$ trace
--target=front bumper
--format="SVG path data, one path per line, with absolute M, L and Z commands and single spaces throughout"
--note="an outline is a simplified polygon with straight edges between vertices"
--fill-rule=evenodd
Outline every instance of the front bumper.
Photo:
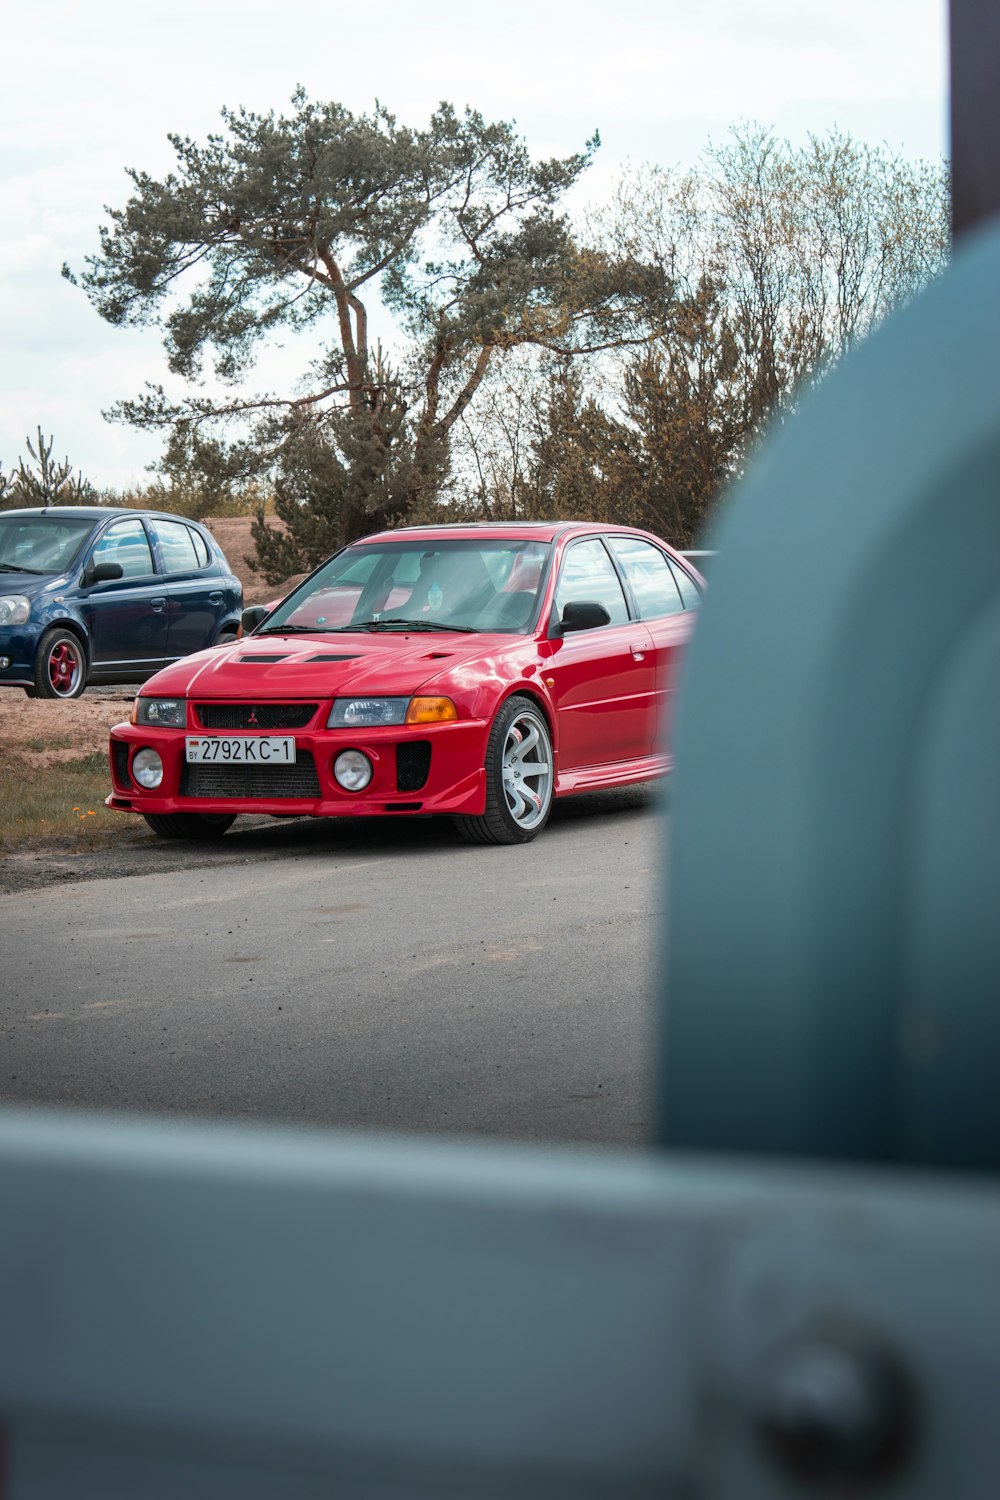
M 26 625 L 0 627 L 0 685 L 29 685 L 33 683 L 34 661 L 40 633 L 36 626 Z
M 295 730 L 296 762 L 291 766 L 190 766 L 185 759 L 185 735 L 204 731 L 154 728 L 123 723 L 110 730 L 110 754 L 113 792 L 105 801 L 109 808 L 143 814 L 196 813 L 249 813 L 288 816 L 347 817 L 423 813 L 482 814 L 485 810 L 485 757 L 489 724 L 478 720 L 358 730 Z M 373 764 L 373 779 L 361 793 L 345 791 L 334 779 L 332 767 L 337 756 L 346 749 L 362 751 Z M 161 785 L 152 792 L 140 787 L 130 774 L 133 757 L 143 747 L 157 751 L 165 769 Z M 253 731 L 226 731 L 230 734 L 253 736 Z

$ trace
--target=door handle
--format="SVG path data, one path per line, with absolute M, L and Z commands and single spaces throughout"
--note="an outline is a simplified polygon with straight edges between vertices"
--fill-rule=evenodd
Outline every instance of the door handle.
M 635 642 L 630 645 L 631 654 L 636 661 L 642 661 L 644 658 L 649 648 L 648 643 L 642 642 Z
M 165 597 L 160 597 L 150 600 L 151 606 L 154 612 L 163 612 L 167 602 Z
M 223 594 L 220 592 L 214 592 L 209 595 L 209 602 L 214 605 L 223 603 Z

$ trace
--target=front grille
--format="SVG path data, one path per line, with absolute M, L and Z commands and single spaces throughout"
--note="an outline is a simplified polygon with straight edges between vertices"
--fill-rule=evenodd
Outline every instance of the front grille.
M 396 748 L 396 789 L 401 792 L 412 792 L 423 788 L 429 775 L 431 756 L 431 743 L 426 740 L 400 742 Z
M 236 704 L 195 704 L 195 710 L 200 724 L 207 729 L 303 729 L 315 715 L 318 705 L 314 703 L 240 703 Z
M 310 751 L 300 749 L 295 763 L 288 765 L 222 765 L 195 763 L 184 763 L 181 776 L 180 795 L 185 797 L 227 799 L 319 798 L 321 794 L 313 757 Z

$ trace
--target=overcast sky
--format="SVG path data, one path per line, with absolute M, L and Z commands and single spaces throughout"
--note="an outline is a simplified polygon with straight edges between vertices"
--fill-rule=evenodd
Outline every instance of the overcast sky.
M 165 376 L 156 332 L 110 329 L 59 272 L 64 260 L 77 267 L 95 248 L 104 205 L 121 206 L 128 194 L 128 165 L 159 175 L 172 165 L 167 131 L 205 138 L 223 105 L 281 111 L 300 82 L 314 99 L 336 99 L 360 113 L 379 99 L 403 122 L 420 126 L 440 100 L 474 107 L 489 118 L 514 120 L 535 156 L 568 155 L 599 129 L 603 146 L 586 179 L 586 197 L 600 202 L 627 161 L 686 167 L 739 120 L 758 120 L 794 142 L 837 125 L 857 138 L 914 158 L 941 159 L 946 153 L 946 0 L 611 0 L 509 0 L 489 7 L 450 0 L 292 6 L 261 0 L 7 0 L 3 31 L 3 82 L 0 88 L 0 179 L 4 188 L 0 258 L 0 467 L 10 470 L 39 423 L 63 454 L 98 486 L 149 482 L 144 467 L 159 454 L 159 439 L 104 422 L 101 409 Z

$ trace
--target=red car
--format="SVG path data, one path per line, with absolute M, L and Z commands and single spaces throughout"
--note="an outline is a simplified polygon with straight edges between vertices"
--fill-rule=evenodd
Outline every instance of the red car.
M 579 523 L 509 523 L 407 528 L 366 537 L 335 554 L 274 608 L 244 613 L 250 632 L 233 644 L 189 656 L 145 682 L 128 722 L 111 730 L 112 808 L 137 812 L 162 837 L 191 838 L 221 835 L 240 813 L 336 817 L 449 814 L 472 842 L 526 843 L 543 830 L 555 796 L 648 781 L 670 770 L 669 729 L 678 658 L 690 634 L 703 583 L 700 575 L 657 537 L 635 529 Z

